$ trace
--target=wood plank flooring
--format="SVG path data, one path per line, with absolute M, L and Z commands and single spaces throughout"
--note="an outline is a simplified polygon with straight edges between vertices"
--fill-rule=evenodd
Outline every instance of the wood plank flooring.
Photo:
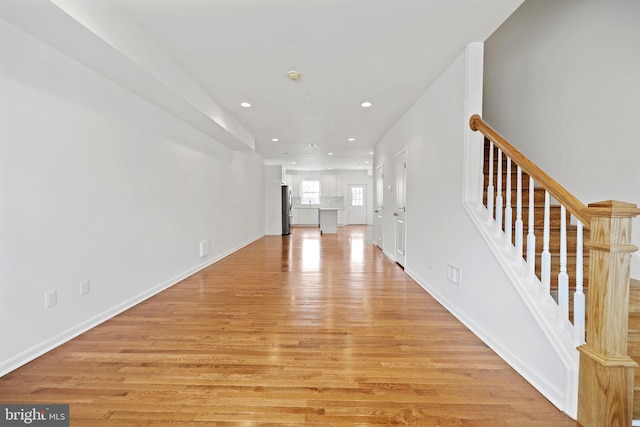
M 291 237 L 267 236 L 178 284 L 0 379 L 0 403 L 70 403 L 71 426 L 248 426 L 267 425 L 290 426 L 360 426 L 383 425 L 442 426 L 578 426 L 576 422 L 562 414 L 374 246 L 366 242 L 366 227 L 341 227 L 337 235 L 320 235 L 318 228 L 293 228 Z

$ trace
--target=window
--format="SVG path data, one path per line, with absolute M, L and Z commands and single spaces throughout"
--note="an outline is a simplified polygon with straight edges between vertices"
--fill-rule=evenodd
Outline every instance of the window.
M 301 184 L 301 205 L 310 204 L 320 204 L 320 182 L 317 180 L 303 180 Z
M 354 186 L 352 187 L 351 188 L 351 206 L 363 206 L 364 204 L 364 187 L 360 186 Z

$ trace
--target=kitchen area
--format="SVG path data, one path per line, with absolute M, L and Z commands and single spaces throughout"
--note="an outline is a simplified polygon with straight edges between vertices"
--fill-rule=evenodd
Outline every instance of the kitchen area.
M 274 186 L 274 190 L 265 192 L 267 213 L 267 234 L 281 234 L 276 224 L 276 205 L 281 205 L 279 200 L 268 200 L 272 198 L 280 199 L 275 188 L 278 176 L 282 177 L 278 185 L 287 186 L 291 196 L 290 212 L 280 214 L 290 216 L 289 223 L 291 227 L 319 227 L 321 234 L 329 234 L 336 233 L 339 227 L 349 224 L 370 224 L 372 219 L 372 195 L 368 194 L 371 190 L 372 184 L 372 178 L 366 170 L 346 171 L 308 171 L 286 170 L 280 166 L 265 165 L 265 178 L 272 182 L 264 184 Z M 272 217 L 273 227 L 269 226 L 269 217 Z M 273 205 L 272 214 L 269 214 L 269 205 Z
M 345 205 L 343 185 L 341 176 L 324 174 L 319 176 L 311 176 L 286 174 L 286 183 L 291 186 L 293 197 L 293 218 L 292 225 L 318 226 L 330 222 L 334 223 L 331 230 L 326 230 L 321 227 L 321 232 L 335 232 L 336 225 L 345 225 Z

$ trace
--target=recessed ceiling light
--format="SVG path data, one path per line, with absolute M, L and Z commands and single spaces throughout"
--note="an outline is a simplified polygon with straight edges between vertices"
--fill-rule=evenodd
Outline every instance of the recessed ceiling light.
M 251 107 L 251 103 L 247 102 L 242 102 L 240 105 L 245 108 L 247 108 Z
M 375 153 L 372 151 L 368 154 L 372 155 Z
M 349 140 L 347 141 L 352 142 L 356 140 L 356 139 L 352 137 L 347 139 Z
M 279 142 L 279 139 L 277 138 L 272 138 L 272 141 L 275 142 Z
M 291 164 L 295 164 L 294 165 L 298 163 L 296 161 L 292 161 Z
M 333 155 L 333 152 L 329 152 L 328 154 L 329 156 Z
M 366 161 L 363 163 L 368 164 L 369 164 L 369 161 Z
M 327 168 L 330 170 L 332 170 L 332 167 Z
M 311 144 L 308 144 L 308 147 L 312 149 L 316 149 L 317 148 L 317 144 L 313 143 L 309 143 Z
M 372 103 L 367 101 L 362 103 L 361 102 L 361 106 L 365 108 L 371 107 L 372 105 Z

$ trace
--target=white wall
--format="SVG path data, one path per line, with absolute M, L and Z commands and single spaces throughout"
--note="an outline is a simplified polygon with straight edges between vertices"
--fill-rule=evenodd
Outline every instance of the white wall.
M 611 199 L 640 204 L 640 139 L 638 135 L 638 122 L 640 115 L 640 84 L 638 79 L 640 67 L 640 3 L 636 0 L 528 0 L 486 41 L 484 118 L 505 137 L 586 204 Z M 634 221 L 633 243 L 640 247 L 640 218 Z M 632 277 L 640 278 L 640 258 L 633 258 Z
M 265 233 L 268 235 L 282 235 L 283 230 L 282 223 L 282 186 L 283 170 L 281 165 L 264 165 L 264 184 L 265 216 Z
M 395 254 L 395 231 L 393 214 L 395 199 L 395 154 L 407 147 L 406 271 L 481 338 L 546 395 L 555 404 L 562 408 L 564 400 L 565 368 L 488 248 L 463 206 L 463 147 L 469 118 L 465 112 L 466 56 L 463 52 L 382 139 L 375 148 L 374 167 L 384 164 L 385 193 L 384 198 L 384 248 L 386 253 Z M 448 281 L 446 274 L 448 263 L 461 269 L 461 283 L 460 288 Z
M 263 158 L 250 151 L 235 152 L 0 19 L 0 303 L 0 375 L 236 249 L 264 235 Z M 44 309 L 44 292 L 55 289 L 58 294 L 58 305 Z M 212 240 L 210 256 L 199 258 L 199 241 Z M 90 280 L 91 293 L 80 297 L 80 281 Z

